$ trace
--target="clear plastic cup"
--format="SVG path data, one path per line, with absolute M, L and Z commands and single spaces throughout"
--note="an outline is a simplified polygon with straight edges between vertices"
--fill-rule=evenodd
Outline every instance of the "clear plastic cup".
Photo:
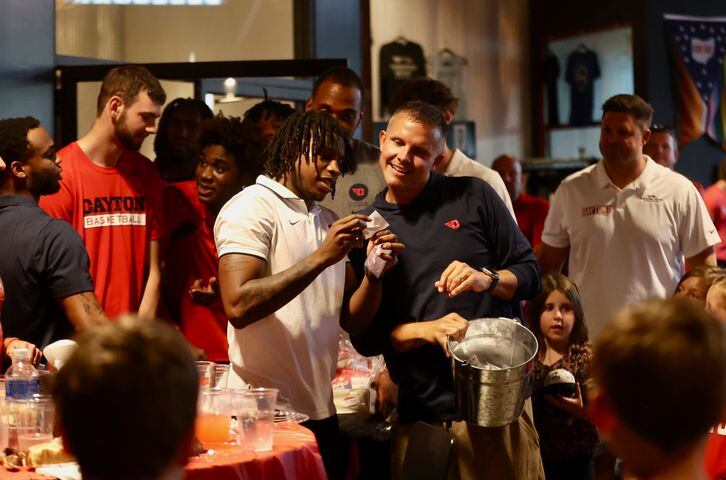
M 17 446 L 20 451 L 26 451 L 32 446 L 51 441 L 53 437 L 53 432 L 55 413 L 54 403 L 49 395 L 35 395 L 27 401 L 16 402 L 14 406 L 15 433 L 17 437 Z
M 231 406 L 231 395 L 229 391 L 225 389 L 203 389 L 199 391 L 198 406 L 198 411 L 195 426 L 196 437 L 206 448 L 211 449 L 218 447 L 230 441 L 230 427 L 232 411 Z
M 213 388 L 218 389 L 226 389 L 228 384 L 228 375 L 230 366 L 226 364 L 216 364 L 214 372 L 214 379 Z
M 212 388 L 214 384 L 215 374 L 215 366 L 214 362 L 206 361 L 196 361 L 196 363 L 199 375 L 200 387 L 202 389 L 207 389 Z
M 258 452 L 270 451 L 273 447 L 273 434 L 274 416 L 278 393 L 278 389 L 270 388 L 256 388 L 239 393 L 235 404 L 238 423 L 238 442 L 247 446 Z

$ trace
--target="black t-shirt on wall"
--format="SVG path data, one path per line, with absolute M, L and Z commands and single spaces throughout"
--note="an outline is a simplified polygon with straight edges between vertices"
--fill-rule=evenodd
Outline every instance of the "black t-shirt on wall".
M 540 287 L 540 270 L 529 243 L 519 229 L 502 201 L 493 189 L 481 179 L 468 177 L 445 177 L 433 172 L 424 190 L 413 202 L 404 206 L 388 203 L 385 199 L 385 190 L 378 195 L 373 205 L 362 212 L 369 215 L 375 208 L 388 222 L 391 230 L 406 247 L 399 256 L 399 263 L 384 275 L 381 306 L 370 328 L 361 336 L 352 339 L 357 350 L 365 355 L 384 354 L 391 376 L 399 385 L 399 419 L 403 424 L 417 421 L 443 421 L 456 419 L 451 366 L 440 345 L 425 345 L 403 353 L 393 350 L 389 336 L 394 327 L 402 323 L 434 320 L 454 311 L 468 320 L 484 317 L 512 317 L 520 315 L 519 300 L 534 298 Z M 466 292 L 452 298 L 438 292 L 434 285 L 446 267 L 454 260 L 462 261 L 474 268 L 487 267 L 492 270 L 507 269 L 518 278 L 518 286 L 514 298 L 508 302 L 484 293 Z M 355 249 L 349 256 L 357 271 L 361 271 L 366 256 L 361 249 Z
M 601 77 L 600 67 L 597 54 L 589 49 L 581 47 L 572 52 L 567 58 L 566 80 L 570 87 L 571 112 L 570 113 L 570 125 L 575 126 L 587 126 L 593 123 L 594 80 Z
M 0 261 L 0 276 L 3 282 L 6 296 L 0 317 L 5 337 L 17 337 L 42 348 L 54 341 L 72 336 L 74 329 L 60 307 L 59 300 L 71 295 L 94 290 L 89 273 L 89 258 L 80 237 L 67 222 L 49 217 L 32 199 L 14 195 L 2 195 L 0 199 L 0 231 L 2 235 Z
M 395 41 L 382 46 L 379 54 L 380 96 L 380 114 L 384 117 L 386 112 L 391 113 L 389 108 L 391 97 L 398 87 L 407 80 L 412 78 L 426 76 L 426 64 L 422 48 L 419 44 L 408 41 Z

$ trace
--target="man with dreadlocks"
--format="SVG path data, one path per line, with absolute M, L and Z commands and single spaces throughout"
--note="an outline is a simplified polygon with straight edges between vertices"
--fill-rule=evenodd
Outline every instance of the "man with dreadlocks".
M 294 113 L 294 109 L 290 105 L 269 99 L 267 95 L 267 90 L 263 89 L 265 97 L 263 101 L 256 104 L 244 113 L 244 118 L 243 123 L 253 125 L 258 131 L 265 144 L 269 144 L 272 140 L 277 132 L 288 117 Z
M 224 308 L 230 323 L 228 327 L 229 355 L 232 366 L 229 385 L 279 388 L 279 403 L 310 416 L 305 425 L 314 432 L 330 479 L 342 478 L 342 456 L 335 453 L 340 441 L 331 385 L 337 358 L 339 326 L 354 334 L 366 330 L 380 302 L 380 281 L 368 273 L 358 285 L 352 267 L 344 260 L 353 245 L 363 240 L 363 222 L 369 220 L 365 215 L 353 214 L 335 221 L 335 213 L 317 204 L 334 189 L 337 177 L 351 168 L 351 157 L 344 134 L 331 116 L 312 111 L 292 115 L 277 134 L 269 148 L 265 174 L 258 177 L 255 183 L 233 197 L 219 212 L 214 230 L 219 262 L 219 285 Z M 395 255 L 404 248 L 389 230 L 375 234 L 368 244 L 368 253 L 377 244 L 393 253 L 380 255 L 388 269 L 395 264 Z

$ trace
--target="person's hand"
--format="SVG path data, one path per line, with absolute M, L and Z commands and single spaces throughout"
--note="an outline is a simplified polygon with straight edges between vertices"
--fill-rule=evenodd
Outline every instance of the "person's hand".
M 208 360 L 206 353 L 203 349 L 190 344 L 190 347 L 193 355 L 196 361 L 204 361 Z
M 373 249 L 376 245 L 380 245 L 382 249 L 390 250 L 390 253 L 381 252 L 378 256 L 386 262 L 382 275 L 398 263 L 397 255 L 405 248 L 404 244 L 397 242 L 397 236 L 389 230 L 382 230 L 377 232 L 369 239 L 367 247 L 367 255 L 370 255 Z
M 439 344 L 443 348 L 447 358 L 449 354 L 446 343 L 447 337 L 451 337 L 458 341 L 463 339 L 468 328 L 468 321 L 456 313 L 450 313 L 445 316 L 437 320 L 419 323 L 419 328 L 422 328 L 422 338 L 429 343 Z
M 342 260 L 355 245 L 363 241 L 363 230 L 366 222 L 371 219 L 361 214 L 352 214 L 336 221 L 332 224 L 322 244 L 318 249 L 316 253 L 322 257 L 323 264 L 327 266 L 333 265 Z
M 193 302 L 200 305 L 209 305 L 215 301 L 219 296 L 219 285 L 216 277 L 211 277 L 205 286 L 203 279 L 195 279 L 189 290 L 189 294 Z
M 30 353 L 30 360 L 33 365 L 38 365 L 42 357 L 42 351 L 33 344 L 29 342 L 24 341 L 17 338 L 11 338 L 6 340 L 6 355 L 11 358 L 14 350 L 19 349 L 27 349 Z
M 452 297 L 466 291 L 482 292 L 486 290 L 490 287 L 492 280 L 490 276 L 485 274 L 481 271 L 473 268 L 467 264 L 459 261 L 453 261 L 444 271 L 441 275 L 440 279 L 434 284 L 438 291 Z
M 573 398 L 560 396 L 561 395 L 545 395 L 545 399 L 551 404 L 565 411 L 576 418 L 586 420 L 587 416 L 585 410 L 581 389 L 579 383 L 576 386 L 576 391 L 577 395 Z
M 386 367 L 373 379 L 372 386 L 376 391 L 376 397 L 375 412 L 383 417 L 384 419 L 388 417 L 391 411 L 397 403 L 398 385 L 393 382 Z

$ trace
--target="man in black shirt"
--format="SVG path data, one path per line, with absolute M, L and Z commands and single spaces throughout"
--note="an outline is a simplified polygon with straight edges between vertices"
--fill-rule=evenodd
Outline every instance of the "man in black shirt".
M 40 196 L 58 191 L 61 168 L 55 154 L 53 141 L 37 119 L 30 117 L 0 120 L 0 154 L 6 166 L 0 173 L 0 229 L 3 233 L 2 250 L 0 257 L 0 272 L 6 296 L 0 317 L 5 337 L 4 342 L 9 354 L 16 348 L 29 348 L 36 362 L 40 360 L 40 350 L 53 341 L 69 337 L 75 329 L 106 320 L 93 292 L 93 286 L 88 270 L 89 260 L 81 239 L 68 223 L 49 217 L 36 203 Z
M 399 384 L 399 425 L 393 447 L 394 477 L 401 468 L 410 425 L 418 420 L 446 426 L 455 439 L 453 467 L 462 478 L 544 479 L 536 433 L 532 421 L 530 403 L 517 422 L 502 428 L 483 428 L 460 421 L 455 409 L 451 367 L 445 353 L 446 336 L 461 338 L 466 332 L 468 320 L 482 317 L 519 316 L 519 301 L 534 297 L 540 286 L 540 272 L 530 246 L 499 197 L 490 186 L 481 179 L 469 177 L 445 177 L 431 171 L 442 160 L 446 129 L 444 117 L 437 108 L 422 102 L 409 102 L 398 109 L 380 138 L 381 151 L 380 165 L 388 187 L 377 196 L 372 207 L 363 211 L 366 215 L 376 210 L 383 216 L 406 248 L 398 257 L 398 263 L 382 280 L 382 295 L 380 307 L 372 325 L 363 335 L 353 338 L 356 348 L 365 355 L 384 354 L 392 379 Z

